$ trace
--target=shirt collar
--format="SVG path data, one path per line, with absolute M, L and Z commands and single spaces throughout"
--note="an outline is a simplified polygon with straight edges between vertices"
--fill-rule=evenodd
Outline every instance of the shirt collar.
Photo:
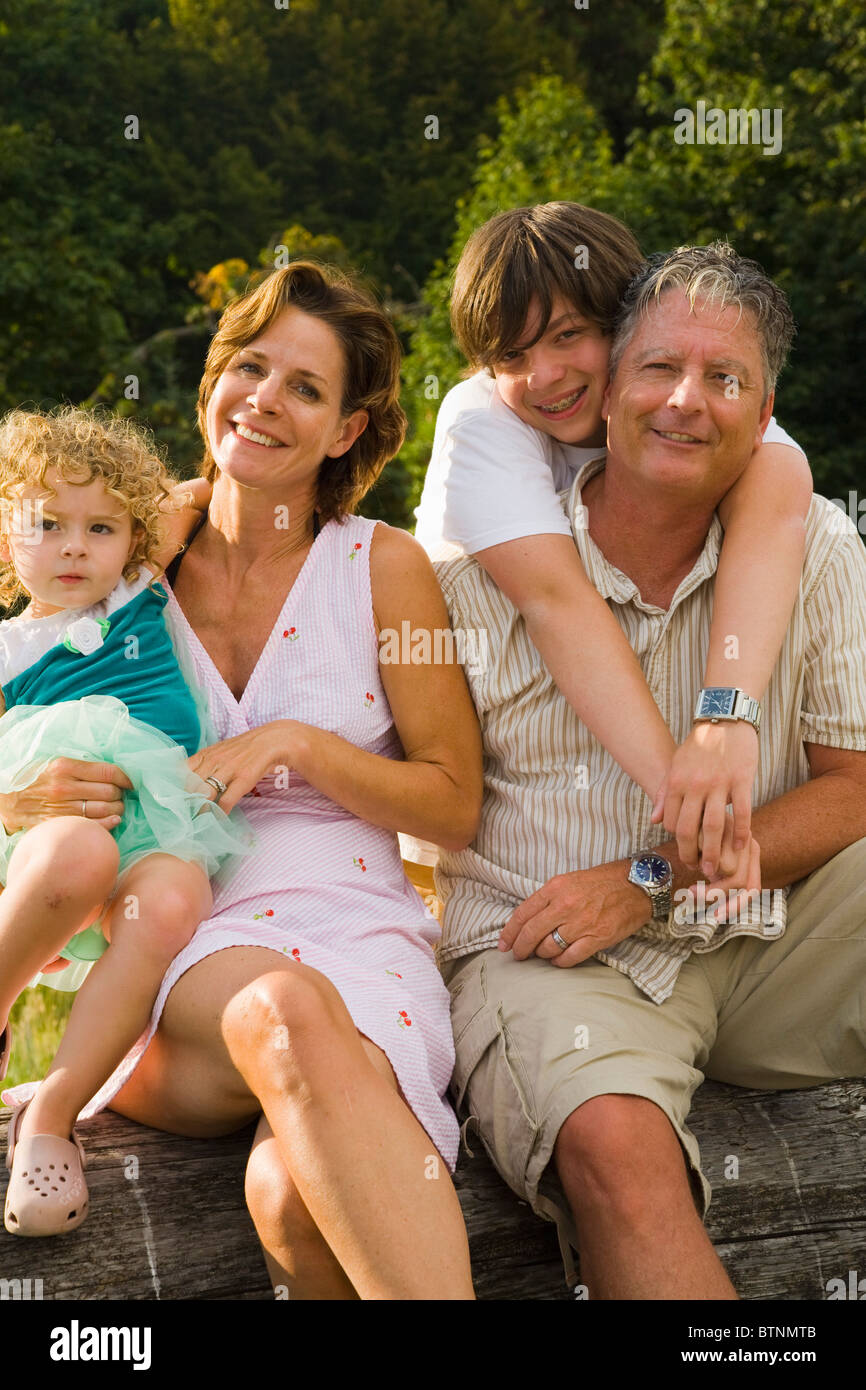
M 606 453 L 583 462 L 570 488 L 560 494 L 584 568 L 590 581 L 602 597 L 623 604 L 631 602 L 646 612 L 659 613 L 665 611 L 644 602 L 637 587 L 631 579 L 609 562 L 589 533 L 587 512 L 581 500 L 582 489 L 606 465 Z M 714 513 L 702 551 L 695 564 L 677 588 L 667 612 L 671 611 L 705 581 L 714 577 L 717 568 L 723 532 L 718 516 Z

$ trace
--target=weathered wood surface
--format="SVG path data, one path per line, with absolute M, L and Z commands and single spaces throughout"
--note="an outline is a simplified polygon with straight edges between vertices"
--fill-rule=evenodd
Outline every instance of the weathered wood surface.
M 273 1297 L 258 1244 L 243 1202 L 243 1173 L 253 1127 L 225 1140 L 187 1140 L 145 1128 L 108 1113 L 80 1127 L 88 1158 L 91 1216 L 76 1233 L 49 1240 L 24 1240 L 0 1231 L 0 1279 L 41 1279 L 44 1299 L 267 1299 Z M 847 1279 L 849 1269 L 866 1277 L 866 1082 L 848 1081 L 803 1091 L 767 1093 L 707 1083 L 698 1093 L 689 1123 L 700 1142 L 714 1197 L 707 1223 L 710 1234 L 740 1294 L 747 1299 L 824 1299 L 829 1278 Z M 503 1185 L 477 1140 L 470 1137 L 474 1158 L 462 1153 L 455 1180 L 468 1229 L 476 1290 L 481 1299 L 572 1300 L 575 1294 L 565 1286 L 555 1232 Z

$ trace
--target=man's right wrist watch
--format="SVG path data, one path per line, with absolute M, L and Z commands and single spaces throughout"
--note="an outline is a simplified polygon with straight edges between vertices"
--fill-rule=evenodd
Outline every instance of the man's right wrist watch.
M 711 722 L 744 720 L 752 725 L 757 733 L 760 727 L 762 708 L 757 700 L 746 695 L 742 689 L 736 688 L 708 687 L 699 692 L 693 719 L 706 719 Z
M 644 849 L 633 855 L 627 881 L 644 890 L 652 903 L 652 919 L 666 921 L 671 911 L 671 887 L 673 879 L 672 867 L 669 861 L 656 850 Z

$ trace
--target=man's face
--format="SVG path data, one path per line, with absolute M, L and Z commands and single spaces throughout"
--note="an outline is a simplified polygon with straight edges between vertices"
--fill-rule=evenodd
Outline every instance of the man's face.
M 698 299 L 693 312 L 685 292 L 671 288 L 649 308 L 623 352 L 605 397 L 604 415 L 608 422 L 608 457 L 616 465 L 665 491 L 676 492 L 696 503 L 716 505 L 744 470 L 772 413 L 772 394 L 762 408 L 764 384 L 760 341 L 750 313 Z
M 498 390 L 502 399 L 519 418 L 563 443 L 590 447 L 604 445 L 605 431 L 601 415 L 602 402 L 608 377 L 609 340 L 595 323 L 588 319 L 560 296 L 552 302 L 551 316 L 542 337 L 531 347 L 522 347 L 537 334 L 540 318 L 540 304 L 533 300 L 519 343 L 492 366 Z

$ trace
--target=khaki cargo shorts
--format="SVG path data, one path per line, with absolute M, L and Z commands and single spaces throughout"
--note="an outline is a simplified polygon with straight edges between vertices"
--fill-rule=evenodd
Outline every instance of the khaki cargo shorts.
M 575 1277 L 566 1242 L 577 1248 L 573 1220 L 551 1158 L 559 1129 L 570 1114 L 588 1099 L 610 1093 L 644 1097 L 659 1106 L 672 1124 L 684 1152 L 698 1208 L 705 1216 L 712 1190 L 701 1170 L 699 1147 L 686 1122 L 694 1092 L 705 1077 L 743 1086 L 772 1089 L 807 1087 L 837 1078 L 866 1075 L 866 841 L 861 839 L 795 886 L 789 897 L 787 931 L 774 943 L 740 936 L 714 952 L 687 959 L 671 996 L 659 1006 L 642 994 L 627 976 L 593 958 L 566 971 L 534 956 L 522 961 L 493 947 L 440 964 L 450 994 L 457 1060 L 451 1086 L 460 1119 L 472 1118 L 480 1138 L 502 1178 L 540 1216 L 556 1222 L 569 1284 Z

